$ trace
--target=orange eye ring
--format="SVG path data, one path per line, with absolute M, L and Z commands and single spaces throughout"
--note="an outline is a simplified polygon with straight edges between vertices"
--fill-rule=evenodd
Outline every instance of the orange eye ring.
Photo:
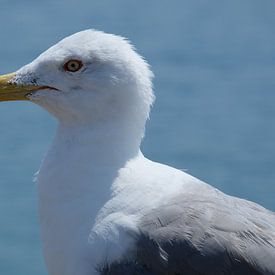
M 74 72 L 76 72 L 80 70 L 83 66 L 83 65 L 82 61 L 74 59 L 67 61 L 64 65 L 63 67 L 65 71 Z

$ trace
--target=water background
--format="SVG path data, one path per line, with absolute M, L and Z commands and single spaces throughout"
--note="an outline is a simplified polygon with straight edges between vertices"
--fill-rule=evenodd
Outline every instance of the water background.
M 156 76 L 154 82 L 157 100 L 153 109 L 150 121 L 147 125 L 147 134 L 143 144 L 143 151 L 149 158 L 183 169 L 228 193 L 255 201 L 275 211 L 275 145 L 275 4 L 274 0 L 208 0 L 172 0 L 168 1 L 146 0 L 135 1 L 123 0 L 108 1 L 104 0 L 55 0 L 41 1 L 1 0 L 0 19 L 0 74 L 13 71 L 29 62 L 48 47 L 67 35 L 83 29 L 94 28 L 128 37 L 136 46 L 139 52 L 149 61 Z M 36 188 L 32 178 L 53 136 L 56 123 L 48 114 L 37 106 L 26 102 L 0 103 L 0 274 L 11 275 L 25 274 L 32 275 L 47 275 L 43 262 L 37 217 L 37 205 Z

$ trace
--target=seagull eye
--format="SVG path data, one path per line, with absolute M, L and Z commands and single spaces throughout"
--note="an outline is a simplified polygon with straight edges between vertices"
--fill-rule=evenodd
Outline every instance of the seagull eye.
M 67 71 L 71 72 L 75 72 L 81 69 L 83 65 L 83 63 L 79 60 L 70 60 L 64 64 L 64 70 Z

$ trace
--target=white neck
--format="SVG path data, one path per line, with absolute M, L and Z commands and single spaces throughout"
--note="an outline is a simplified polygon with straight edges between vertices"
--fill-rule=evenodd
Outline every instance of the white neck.
M 75 261 L 82 261 L 86 254 L 88 238 L 98 212 L 110 197 L 111 187 L 119 171 L 127 161 L 139 154 L 139 147 L 143 131 L 133 123 L 117 121 L 108 122 L 98 125 L 84 125 L 76 127 L 60 124 L 54 141 L 44 161 L 37 177 L 39 197 L 39 211 L 45 257 L 49 269 L 54 268 L 49 274 L 74 274 L 72 270 L 73 266 L 80 266 L 72 263 Z M 69 272 L 61 268 L 68 267 L 68 261 L 72 261 Z M 86 274 L 84 270 L 78 274 Z

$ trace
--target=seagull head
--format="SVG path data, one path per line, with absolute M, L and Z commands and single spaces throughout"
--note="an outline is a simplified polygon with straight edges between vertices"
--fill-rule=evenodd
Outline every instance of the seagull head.
M 137 123 L 144 127 L 147 118 L 154 98 L 151 81 L 153 75 L 146 61 L 138 54 L 130 43 L 122 37 L 94 30 L 85 30 L 65 38 L 47 50 L 30 63 L 26 65 L 14 73 L 0 76 L 0 101 L 21 100 L 29 100 L 43 107 L 56 117 L 62 123 L 72 125 L 99 123 L 128 117 L 133 123 Z

